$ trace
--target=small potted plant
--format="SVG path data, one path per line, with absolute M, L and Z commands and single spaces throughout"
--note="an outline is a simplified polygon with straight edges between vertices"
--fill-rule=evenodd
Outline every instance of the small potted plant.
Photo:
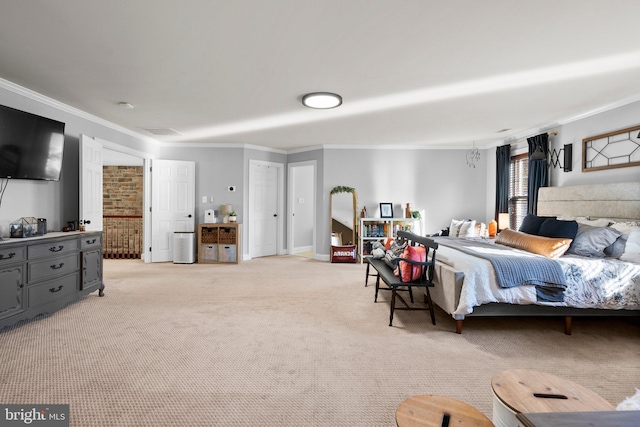
M 237 216 L 235 211 L 233 210 L 228 214 L 229 218 L 229 222 L 231 223 L 235 223 L 237 220 Z

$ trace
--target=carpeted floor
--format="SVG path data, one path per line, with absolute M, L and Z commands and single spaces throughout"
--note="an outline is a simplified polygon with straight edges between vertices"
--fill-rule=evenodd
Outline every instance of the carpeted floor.
M 205 265 L 147 264 L 131 260 L 105 260 L 105 298 L 93 294 L 52 315 L 0 332 L 0 402 L 7 404 L 70 404 L 72 426 L 395 426 L 395 408 L 405 399 L 415 394 L 442 394 L 471 404 L 491 418 L 491 378 L 496 372 L 511 368 L 527 368 L 545 371 L 582 384 L 616 404 L 640 388 L 640 326 L 621 319 L 574 319 L 573 336 L 563 335 L 563 319 L 529 318 L 467 319 L 462 336 L 454 333 L 454 321 L 440 310 L 436 312 L 437 326 L 431 325 L 427 312 L 396 312 L 394 327 L 388 327 L 388 293 L 373 304 L 374 287 L 364 287 L 364 266 L 357 264 L 331 264 L 291 255 L 256 259 L 236 265 Z

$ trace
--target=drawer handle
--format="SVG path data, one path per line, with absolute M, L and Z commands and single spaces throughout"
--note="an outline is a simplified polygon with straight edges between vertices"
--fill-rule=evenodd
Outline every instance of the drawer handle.
M 61 289 L 62 291 L 63 285 L 61 285 L 57 288 L 51 288 L 48 290 L 52 293 L 59 292 Z
M 12 252 L 11 253 L 10 252 L 6 258 L 5 258 L 4 254 L 0 254 L 0 260 L 9 259 L 13 258 L 16 254 L 17 253 Z
M 48 249 L 52 252 L 58 252 L 62 251 L 64 247 L 63 245 L 59 245 L 56 249 L 56 247 L 52 247 Z
M 94 238 L 93 240 L 86 240 L 87 245 L 88 244 L 92 244 L 95 243 L 97 239 Z
M 64 263 L 60 263 L 60 264 L 56 266 L 57 265 L 51 265 L 50 268 L 56 270 L 62 268 L 64 265 Z

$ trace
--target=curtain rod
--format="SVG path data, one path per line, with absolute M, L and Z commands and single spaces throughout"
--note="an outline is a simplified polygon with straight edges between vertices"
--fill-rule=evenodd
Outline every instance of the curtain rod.
M 516 145 L 522 142 L 526 142 L 526 140 L 522 140 L 518 141 L 515 141 L 511 143 L 507 144 L 511 146 Z M 547 132 L 547 135 L 557 135 L 558 133 L 558 131 L 551 131 Z

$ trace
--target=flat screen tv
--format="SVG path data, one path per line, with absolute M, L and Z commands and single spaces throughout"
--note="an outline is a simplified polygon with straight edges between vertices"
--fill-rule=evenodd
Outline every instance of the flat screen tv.
M 60 177 L 63 156 L 65 123 L 60 122 L 5 106 L 0 106 L 0 178 L 25 179 L 58 181 Z

